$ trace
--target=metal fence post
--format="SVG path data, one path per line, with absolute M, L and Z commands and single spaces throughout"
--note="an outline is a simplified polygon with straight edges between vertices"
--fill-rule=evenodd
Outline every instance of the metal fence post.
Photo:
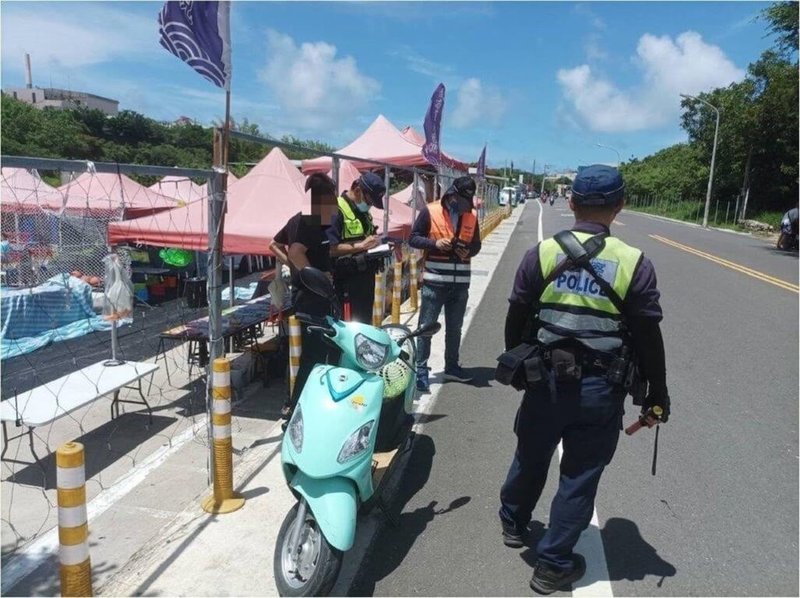
M 737 195 L 735 208 L 733 218 L 733 224 L 737 224 L 737 223 L 739 219 L 739 205 L 741 197 L 740 195 Z
M 390 195 L 389 191 L 390 183 L 390 167 L 386 165 L 384 175 L 384 183 L 386 189 L 384 199 L 383 230 L 383 235 L 388 235 L 389 231 L 389 209 Z
M 224 343 L 222 333 L 221 302 L 221 293 L 223 281 L 222 249 L 224 232 L 224 211 L 226 179 L 227 175 L 222 169 L 216 170 L 210 181 L 210 195 L 208 205 L 209 212 L 207 285 L 209 328 L 209 362 L 208 366 L 206 406 L 208 417 L 209 451 L 209 484 L 214 479 L 214 454 L 212 417 L 213 395 L 213 377 L 211 373 L 211 365 L 215 360 L 224 357 Z
M 716 201 L 715 208 L 714 223 L 716 226 L 717 222 L 717 219 L 719 207 L 719 199 L 717 199 Z
M 730 203 L 730 201 L 727 202 L 725 220 L 725 224 L 727 224 L 729 215 Z
M 338 195 L 340 192 L 339 180 L 340 174 L 340 163 L 338 157 L 333 157 L 332 162 L 332 178 L 334 182 L 335 186 L 335 193 Z

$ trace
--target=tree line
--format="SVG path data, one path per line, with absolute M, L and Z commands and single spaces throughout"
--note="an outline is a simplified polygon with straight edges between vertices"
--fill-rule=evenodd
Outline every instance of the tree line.
M 773 3 L 760 14 L 775 42 L 749 68 L 743 81 L 697 95 L 720 110 L 719 134 L 713 183 L 713 198 L 725 201 L 738 197 L 743 200 L 749 191 L 747 217 L 766 211 L 783 211 L 798 205 L 798 2 Z M 641 160 L 633 159 L 621 165 L 629 195 L 678 197 L 699 201 L 705 198 L 716 125 L 716 113 L 700 102 L 683 100 L 681 125 L 688 135 L 688 142 L 671 146 Z
M 212 164 L 213 127 L 205 127 L 195 122 L 164 123 L 130 110 L 124 110 L 113 116 L 108 116 L 99 110 L 82 107 L 63 110 L 52 108 L 40 109 L 2 93 L 2 149 L 4 154 L 53 158 L 146 164 L 172 167 L 207 168 Z M 249 170 L 248 166 L 261 160 L 274 146 L 231 139 L 228 157 L 235 175 L 241 176 Z M 285 135 L 280 141 L 323 151 L 334 151 L 330 145 L 314 140 L 304 140 Z M 245 119 L 239 122 L 232 120 L 232 129 L 259 136 L 264 136 L 258 125 Z M 283 150 L 290 159 L 304 159 L 316 157 L 316 152 L 299 149 Z M 156 179 L 152 177 L 133 177 L 145 184 L 152 184 Z

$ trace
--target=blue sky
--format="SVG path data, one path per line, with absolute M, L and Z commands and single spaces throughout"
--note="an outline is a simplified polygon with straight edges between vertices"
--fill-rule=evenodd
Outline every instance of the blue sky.
M 616 162 L 615 152 L 594 146 L 599 143 L 616 148 L 624 157 L 641 157 L 686 138 L 679 125 L 679 93 L 696 93 L 742 79 L 748 65 L 770 44 L 762 21 L 754 21 L 767 2 L 500 2 L 394 3 L 235 2 L 232 7 L 233 85 L 232 111 L 236 118 L 246 117 L 273 135 L 290 134 L 344 146 L 382 113 L 399 127 L 410 124 L 420 130 L 430 96 L 439 81 L 447 87 L 442 143 L 444 149 L 464 161 L 475 161 L 485 141 L 489 165 L 502 166 L 506 160 L 530 169 L 535 158 L 538 172 L 546 162 L 560 169 L 590 162 Z M 223 116 L 223 94 L 158 45 L 156 20 L 160 2 L 2 2 L 2 87 L 24 85 L 23 56 L 26 51 L 32 55 L 34 84 L 88 91 L 120 100 L 120 106 L 166 121 L 185 115 L 206 123 Z

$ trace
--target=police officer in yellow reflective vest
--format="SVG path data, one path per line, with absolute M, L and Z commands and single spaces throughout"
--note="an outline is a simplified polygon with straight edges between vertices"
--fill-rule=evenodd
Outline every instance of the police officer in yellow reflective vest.
M 519 265 L 509 303 L 505 333 L 507 351 L 527 342 L 537 349 L 524 368 L 526 390 L 515 420 L 517 447 L 501 495 L 500 517 L 505 545 L 516 548 L 524 545 L 528 525 L 545 484 L 552 456 L 560 441 L 563 448 L 558 489 L 551 506 L 548 529 L 536 548 L 538 555 L 530 585 L 536 592 L 547 594 L 562 590 L 585 574 L 585 559 L 572 551 L 582 531 L 590 524 L 600 475 L 614 455 L 622 422 L 624 397 L 629 392 L 636 364 L 651 388 L 643 400 L 642 411 L 654 406 L 663 407 L 662 421 L 667 422 L 671 408 L 666 383 L 664 348 L 659 323 L 662 318 L 654 268 L 641 251 L 612 236 L 609 227 L 623 206 L 624 182 L 618 170 L 601 164 L 584 168 L 573 182 L 571 205 L 576 221 L 572 231 L 563 231 L 528 251 Z
M 369 210 L 373 205 L 383 210 L 383 197 L 386 191 L 383 179 L 374 173 L 366 172 L 352 184 L 351 189 L 338 198 L 338 211 L 334 216 L 327 234 L 330 245 L 330 256 L 335 259 L 334 276 L 334 285 L 343 305 L 348 304 L 352 320 L 369 324 L 372 319 L 375 283 L 374 278 L 377 262 L 373 262 L 367 258 L 366 252 L 380 244 Z

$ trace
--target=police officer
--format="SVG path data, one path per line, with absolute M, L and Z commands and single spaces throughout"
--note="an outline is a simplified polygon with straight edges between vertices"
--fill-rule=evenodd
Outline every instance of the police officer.
M 447 190 L 441 200 L 422 208 L 414 224 L 409 241 L 410 247 L 426 250 L 426 257 L 423 274 L 422 298 L 419 316 L 419 325 L 424 326 L 437 320 L 443 307 L 445 312 L 445 369 L 443 377 L 445 381 L 470 382 L 471 376 L 459 363 L 459 354 L 462 326 L 467 303 L 471 276 L 470 260 L 481 251 L 481 242 L 479 224 L 472 206 L 477 185 L 471 177 L 458 177 Z M 430 338 L 420 337 L 417 341 L 417 389 L 421 392 L 429 392 L 429 373 L 428 362 L 431 344 Z
M 530 379 L 515 421 L 517 447 L 501 495 L 500 517 L 505 545 L 521 548 L 529 523 L 544 486 L 553 452 L 560 441 L 563 446 L 558 490 L 551 506 L 549 527 L 537 547 L 538 556 L 529 586 L 545 595 L 562 589 L 584 576 L 585 559 L 572 551 L 581 533 L 591 521 L 599 479 L 615 451 L 622 422 L 623 400 L 627 392 L 619 365 L 625 373 L 633 352 L 637 357 L 651 390 L 643 401 L 643 411 L 657 405 L 665 410 L 661 420 L 667 422 L 671 408 L 666 385 L 664 350 L 659 323 L 662 317 L 653 265 L 641 252 L 610 234 L 609 226 L 623 206 L 624 182 L 618 170 L 601 164 L 584 168 L 575 178 L 569 203 L 576 220 L 571 233 L 562 233 L 527 251 L 516 274 L 506 321 L 505 338 L 507 350 L 533 338 L 542 359 L 541 380 Z M 581 258 L 571 239 L 579 241 L 592 259 Z M 588 271 L 587 263 L 602 282 Z
M 386 191 L 383 179 L 374 173 L 368 172 L 352 183 L 351 189 L 338 198 L 338 211 L 334 216 L 327 234 L 330 245 L 330 256 L 335 259 L 334 283 L 342 305 L 350 303 L 351 320 L 371 324 L 374 297 L 374 276 L 377 264 L 370 262 L 366 255 L 367 251 L 377 246 L 379 242 L 369 209 L 374 205 L 383 210 L 383 197 Z

